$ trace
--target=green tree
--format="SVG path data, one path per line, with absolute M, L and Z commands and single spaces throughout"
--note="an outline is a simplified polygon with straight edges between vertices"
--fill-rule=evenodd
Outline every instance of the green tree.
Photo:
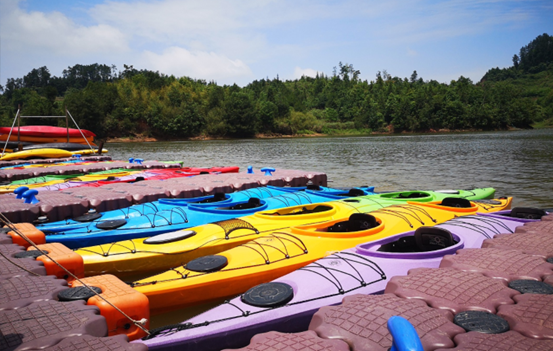
M 254 105 L 247 94 L 242 92 L 232 92 L 225 102 L 225 106 L 224 119 L 228 129 L 228 134 L 232 136 L 243 137 L 249 137 L 255 135 L 255 127 L 257 123 Z

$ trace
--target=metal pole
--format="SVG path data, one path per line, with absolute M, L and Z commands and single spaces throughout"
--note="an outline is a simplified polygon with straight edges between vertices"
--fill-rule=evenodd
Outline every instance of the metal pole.
M 67 131 L 67 142 L 68 144 L 70 140 L 69 135 L 68 119 L 67 113 L 67 107 L 65 110 L 66 125 Z
M 12 133 L 15 123 L 18 118 L 20 111 L 18 105 L 18 109 L 15 117 L 14 118 L 9 134 L 3 149 L 2 152 L 1 156 L 3 157 Z
M 18 146 L 20 142 L 20 121 L 19 112 L 18 115 L 18 139 L 17 137 L 18 141 Z M 21 107 L 20 106 L 18 103 L 18 111 L 19 111 Z

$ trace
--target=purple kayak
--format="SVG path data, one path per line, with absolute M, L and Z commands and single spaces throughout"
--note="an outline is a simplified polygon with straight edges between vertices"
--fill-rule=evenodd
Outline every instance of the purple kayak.
M 453 254 L 461 248 L 479 248 L 484 240 L 499 234 L 513 233 L 516 228 L 525 224 L 530 220 L 511 217 L 509 210 L 501 216 L 476 215 L 459 217 L 433 227 L 425 227 L 377 241 L 359 245 L 354 248 L 335 253 L 269 283 L 258 285 L 242 295 L 182 323 L 155 330 L 148 340 L 141 340 L 152 350 L 180 349 L 185 350 L 216 350 L 242 347 L 248 344 L 252 336 L 269 331 L 294 332 L 306 330 L 313 315 L 320 307 L 340 303 L 345 296 L 356 294 L 378 294 L 383 292 L 388 282 L 393 276 L 406 275 L 410 269 L 419 267 L 438 268 L 444 255 Z

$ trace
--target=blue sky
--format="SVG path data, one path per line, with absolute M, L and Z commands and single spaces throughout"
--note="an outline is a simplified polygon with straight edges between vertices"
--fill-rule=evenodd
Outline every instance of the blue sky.
M 537 36 L 544 33 L 553 34 L 553 1 L 511 0 L 391 0 L 387 1 L 359 0 L 201 0 L 0 0 L 0 84 L 5 84 L 7 78 L 22 77 L 35 67 L 47 66 L 52 75 L 60 76 L 63 69 L 76 64 L 103 63 L 123 69 L 123 64 L 177 76 L 185 76 L 219 83 L 245 85 L 256 79 L 268 78 L 295 79 L 304 75 L 313 76 L 318 72 L 330 75 L 339 62 L 351 64 L 360 71 L 362 79 L 373 80 L 377 71 L 385 70 L 393 76 L 409 77 L 415 69 L 423 79 L 448 82 L 461 76 L 469 77 L 476 83 L 490 67 L 510 67 L 513 55 Z

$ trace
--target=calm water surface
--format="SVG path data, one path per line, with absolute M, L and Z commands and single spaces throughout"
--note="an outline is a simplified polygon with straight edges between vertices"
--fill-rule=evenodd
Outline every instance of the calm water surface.
M 268 166 L 277 168 L 296 169 L 325 172 L 328 176 L 329 186 L 338 187 L 373 185 L 379 191 L 426 189 L 467 189 L 477 187 L 495 187 L 497 196 L 514 196 L 514 206 L 529 206 L 553 208 L 553 129 L 478 133 L 351 137 L 294 138 L 139 143 L 110 143 L 107 147 L 113 159 L 126 159 L 130 157 L 166 161 L 172 160 L 183 161 L 185 166 L 205 167 L 220 166 L 239 166 L 243 172 L 250 165 L 257 169 Z

